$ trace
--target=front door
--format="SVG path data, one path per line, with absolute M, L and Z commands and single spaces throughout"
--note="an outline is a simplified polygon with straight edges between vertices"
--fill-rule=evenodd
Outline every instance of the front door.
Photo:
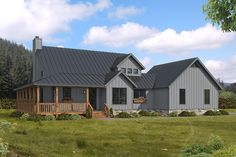
M 95 111 L 97 109 L 96 104 L 97 106 L 96 99 L 96 88 L 90 88 L 89 91 L 89 99 L 90 103 L 92 106 Z

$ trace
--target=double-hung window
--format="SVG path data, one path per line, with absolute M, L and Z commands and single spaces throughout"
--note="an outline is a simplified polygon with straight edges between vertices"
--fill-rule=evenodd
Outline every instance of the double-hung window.
M 127 104 L 127 89 L 125 88 L 113 88 L 112 91 L 112 103 L 115 104 Z

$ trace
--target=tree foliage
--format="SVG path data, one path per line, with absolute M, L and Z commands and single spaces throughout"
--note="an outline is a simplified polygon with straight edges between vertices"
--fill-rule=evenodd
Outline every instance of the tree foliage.
M 29 82 L 31 78 L 32 60 L 31 58 L 32 56 L 29 50 L 26 49 L 23 45 L 19 45 L 15 43 L 5 40 L 0 38 L 0 98 L 15 98 L 15 94 L 14 89 Z
M 236 31 L 236 0 L 208 0 L 207 4 L 203 5 L 203 12 L 206 13 L 206 18 L 212 22 L 214 24 L 216 24 L 220 26 L 223 31 L 231 32 L 232 31 Z

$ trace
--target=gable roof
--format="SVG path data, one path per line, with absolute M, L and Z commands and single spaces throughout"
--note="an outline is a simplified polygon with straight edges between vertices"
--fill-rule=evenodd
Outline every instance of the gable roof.
M 153 88 L 162 88 L 169 87 L 171 84 L 173 82 L 189 67 L 194 63 L 197 62 L 199 62 L 202 69 L 203 69 L 216 85 L 219 89 L 223 89 L 222 88 L 219 84 L 198 58 L 192 58 L 184 60 L 169 63 L 165 64 L 157 65 L 152 68 L 148 71 L 148 74 L 154 74 L 156 77 L 155 82 Z
M 41 62 L 43 63 L 43 67 L 48 69 L 50 73 L 46 75 L 48 76 L 59 73 L 68 73 L 89 74 L 106 74 L 110 72 L 110 68 L 113 64 L 116 59 L 119 58 L 125 57 L 128 55 L 120 53 L 104 52 L 87 50 L 75 49 L 63 48 L 53 47 L 43 46 L 42 50 L 37 50 L 36 54 Z
M 114 69 L 121 64 L 127 59 L 131 57 L 133 58 L 136 63 L 140 66 L 141 70 L 144 70 L 145 68 L 139 60 L 132 54 L 128 54 L 127 56 L 122 56 L 117 58 L 114 62 L 111 68 Z
M 120 75 L 123 75 L 125 79 L 126 78 L 134 87 L 137 87 L 136 83 L 126 75 L 122 73 L 124 72 L 121 71 L 117 71 L 115 72 L 111 72 L 106 75 L 105 80 L 105 85 L 109 84 L 109 82 L 110 82 L 115 78 Z
M 151 74 L 152 74 L 156 75 L 156 79 L 153 87 L 156 88 L 162 88 L 167 87 L 183 72 L 188 66 L 194 62 L 197 58 L 193 58 L 189 59 L 180 61 L 173 62 L 165 64 L 157 65 L 153 67 L 146 73 Z

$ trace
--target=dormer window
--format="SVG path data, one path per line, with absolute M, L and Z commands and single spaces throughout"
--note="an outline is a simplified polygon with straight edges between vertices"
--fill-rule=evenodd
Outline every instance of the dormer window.
M 133 69 L 133 74 L 138 74 L 138 69 Z
M 132 68 L 128 68 L 128 69 L 127 73 L 130 74 L 132 74 Z
M 121 68 L 121 70 L 125 75 L 126 73 L 126 68 Z

